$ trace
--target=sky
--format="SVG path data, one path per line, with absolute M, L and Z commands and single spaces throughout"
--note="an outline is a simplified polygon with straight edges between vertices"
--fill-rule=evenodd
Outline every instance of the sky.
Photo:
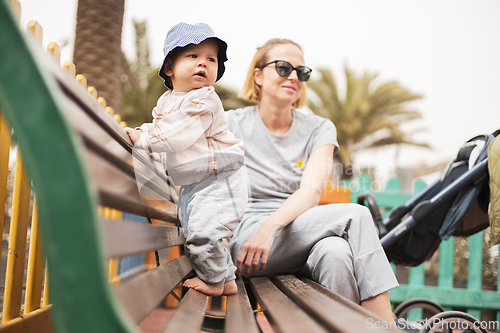
M 432 150 L 408 147 L 375 149 L 355 156 L 355 161 L 360 165 L 371 165 L 381 168 L 408 168 L 445 162 L 452 158 L 464 142 L 478 134 L 489 133 L 500 128 L 500 19 L 500 0 L 388 0 L 268 1 L 256 0 L 249 2 L 222 0 L 204 1 L 126 0 L 122 40 L 122 47 L 128 59 L 133 61 L 135 52 L 133 20 L 146 20 L 152 66 L 160 66 L 163 59 L 162 48 L 167 31 L 175 24 L 182 21 L 190 23 L 205 22 L 213 28 L 216 35 L 228 43 L 228 60 L 225 73 L 220 83 L 237 91 L 242 87 L 248 67 L 257 47 L 274 37 L 288 38 L 300 44 L 304 50 L 306 64 L 313 69 L 312 79 L 316 79 L 319 67 L 332 70 L 341 90 L 345 86 L 344 65 L 360 75 L 365 71 L 378 74 L 375 84 L 395 81 L 412 92 L 423 95 L 423 99 L 408 104 L 408 108 L 420 111 L 424 119 L 411 124 L 409 128 L 422 128 L 426 130 L 412 136 L 415 140 L 431 144 Z M 44 46 L 54 41 L 62 45 L 62 61 L 72 59 L 77 4 L 77 0 L 20 0 L 22 8 L 21 26 L 25 27 L 29 20 L 36 19 L 44 29 Z

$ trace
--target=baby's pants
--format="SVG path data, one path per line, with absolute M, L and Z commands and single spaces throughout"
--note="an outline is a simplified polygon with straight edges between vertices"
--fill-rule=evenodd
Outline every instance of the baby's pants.
M 211 175 L 200 182 L 183 187 L 178 204 L 180 209 L 185 239 L 185 250 L 193 265 L 194 270 L 200 279 L 211 285 L 217 285 L 227 282 L 236 278 L 235 273 L 236 268 L 233 263 L 229 252 L 223 242 L 223 238 L 230 238 L 244 214 L 248 200 L 246 168 L 242 167 L 236 170 L 230 170 Z
M 366 207 L 355 204 L 332 204 L 313 207 L 299 216 L 292 222 L 277 233 L 264 270 L 257 272 L 254 276 L 302 273 L 331 290 L 357 303 L 398 286 L 396 279 L 381 245 L 370 213 Z M 257 230 L 264 220 L 270 216 L 271 212 L 246 214 L 243 221 L 235 232 L 230 244 L 231 253 L 236 261 L 244 244 Z

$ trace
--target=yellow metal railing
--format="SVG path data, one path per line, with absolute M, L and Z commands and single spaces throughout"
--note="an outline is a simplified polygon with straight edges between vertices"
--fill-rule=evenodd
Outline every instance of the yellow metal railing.
M 17 150 L 13 192 L 12 197 L 12 215 L 10 219 L 10 225 L 6 269 L 4 299 L 2 310 L 2 320 L 0 326 L 0 333 L 7 332 L 53 332 L 48 313 L 50 306 L 48 282 L 48 271 L 46 267 L 38 219 L 38 211 L 35 195 L 31 190 L 31 182 L 24 168 L 21 151 Z M 7 189 L 9 173 L 9 162 L 11 143 L 11 131 L 0 109 L 0 207 L 5 210 L 7 199 Z M 97 90 L 93 87 L 87 85 L 87 79 L 82 75 L 76 75 L 75 65 L 69 61 L 65 61 L 63 66 L 114 118 L 123 127 L 127 126 L 116 113 L 115 115 L 113 108 L 107 106 L 104 98 L 98 96 Z M 41 46 L 43 37 L 43 28 L 35 21 L 29 21 L 27 29 L 27 33 L 35 37 Z M 110 259 L 107 263 L 110 282 L 115 285 L 120 283 L 120 279 L 117 275 L 118 265 L 118 259 Z M 123 213 L 104 207 L 99 207 L 100 216 L 109 219 L 120 219 Z M 56 43 L 50 42 L 47 47 L 48 52 L 60 63 L 61 52 L 59 47 Z M 19 0 L 10 0 L 14 12 L 19 22 L 21 10 Z M 1 211 L 0 218 L 0 229 L 3 233 L 5 221 L 5 214 Z M 27 269 L 25 272 L 27 245 L 29 241 L 29 249 Z M 24 299 L 24 310 L 22 313 L 23 297 Z M 25 290 L 22 290 L 26 279 Z M 28 238 L 28 230 L 32 231 Z
M 24 275 L 26 246 L 29 221 L 31 186 L 26 175 L 20 152 L 18 150 L 16 162 L 16 167 L 12 207 L 12 213 L 9 236 L 5 285 L 2 324 L 21 315 L 21 309 Z
M 10 129 L 6 123 L 0 109 L 0 205 L 5 204 L 7 195 L 7 184 L 9 168 L 9 158 L 11 139 L 11 133 Z M 0 211 L 0 229 L 3 233 L 3 231 L 5 220 L 5 211 Z M 2 250 L 0 246 L 0 256 Z M 5 205 L 1 206 L 4 207 Z
M 108 270 L 108 277 L 111 284 L 116 286 L 120 284 L 121 280 L 118 274 L 118 270 L 119 258 L 113 258 L 108 260 L 107 266 Z M 101 208 L 100 211 L 100 216 L 102 216 L 106 219 L 111 220 L 117 220 L 121 219 L 122 215 L 120 211 L 114 209 L 106 208 Z
M 43 279 L 44 263 L 44 256 L 38 220 L 38 212 L 36 202 L 34 199 L 31 229 L 31 235 L 28 264 L 25 297 L 25 305 L 24 312 L 29 313 L 40 308 L 41 303 Z
M 21 326 L 19 324 L 20 318 L 25 317 L 28 321 L 33 322 L 31 314 L 42 307 L 42 293 L 45 298 L 43 303 L 44 307 L 48 305 L 48 284 L 44 282 L 44 257 L 38 223 L 38 212 L 35 200 L 33 200 L 33 210 L 31 211 L 32 193 L 30 180 L 25 170 L 20 150 L 17 150 L 12 202 L 12 215 L 10 221 L 4 295 L 4 300 L 2 308 L 2 323 L 0 330 L 9 331 Z M 1 158 L 0 167 L 0 205 L 5 211 L 7 195 L 7 186 L 11 140 L 11 131 L 2 115 L 0 113 L 0 154 Z M 36 21 L 30 21 L 26 30 L 41 44 L 43 35 L 41 26 Z M 31 216 L 31 231 L 27 271 L 25 275 L 26 252 L 28 240 L 28 231 L 30 224 L 30 214 Z M 20 5 L 18 1 L 10 1 L 19 20 L 20 14 Z M 5 215 L 2 211 L 0 227 L 3 233 Z M 24 310 L 22 314 L 23 290 L 25 278 L 26 280 L 26 289 L 24 293 Z

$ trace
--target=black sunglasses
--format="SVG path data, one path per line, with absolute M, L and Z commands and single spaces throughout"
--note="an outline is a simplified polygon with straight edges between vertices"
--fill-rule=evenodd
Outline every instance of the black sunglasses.
M 262 69 L 267 66 L 274 63 L 276 64 L 275 67 L 277 74 L 282 77 L 287 77 L 291 74 L 293 70 L 296 70 L 298 79 L 301 81 L 305 82 L 309 80 L 312 70 L 311 68 L 304 66 L 293 67 L 289 62 L 281 60 L 275 60 L 264 65 L 259 68 Z

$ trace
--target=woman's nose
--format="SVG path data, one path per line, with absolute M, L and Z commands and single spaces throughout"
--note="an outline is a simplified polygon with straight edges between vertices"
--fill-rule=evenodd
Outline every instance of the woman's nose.
M 288 79 L 298 80 L 298 77 L 297 72 L 295 69 L 293 70 L 292 71 L 288 77 Z

